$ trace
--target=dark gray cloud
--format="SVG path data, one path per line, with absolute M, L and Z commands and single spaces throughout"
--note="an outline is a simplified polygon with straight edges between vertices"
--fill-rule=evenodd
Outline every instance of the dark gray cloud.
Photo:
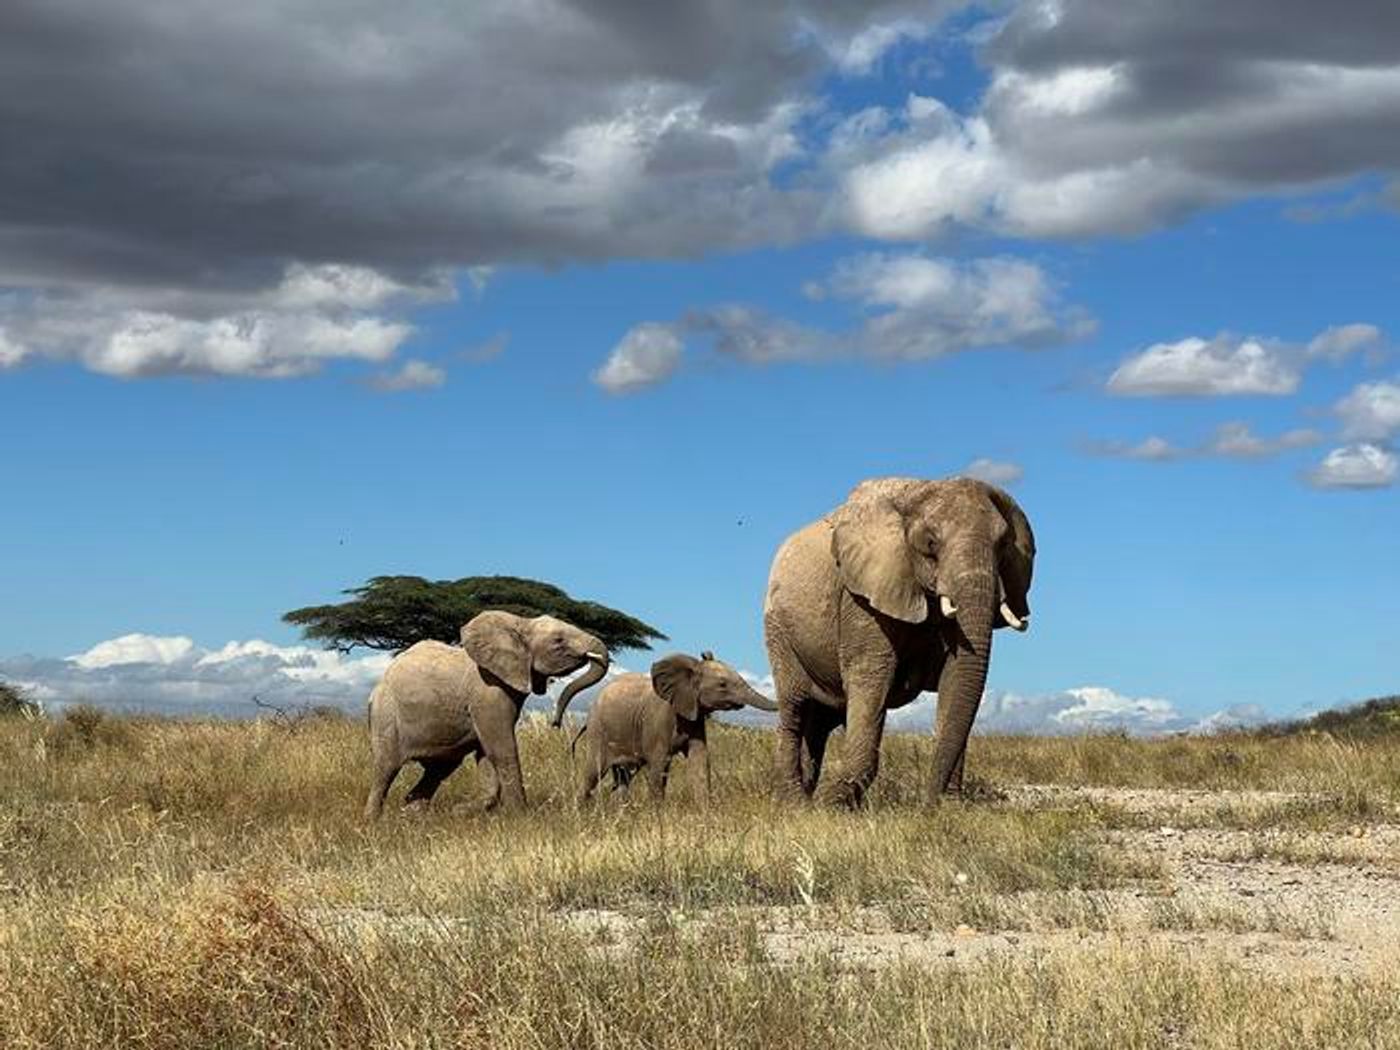
M 915 99 L 878 134 L 860 136 L 841 164 L 848 222 L 878 237 L 927 237 L 952 222 L 983 224 L 1003 232 L 1033 236 L 1076 236 L 1142 231 L 1207 206 L 1254 194 L 1297 190 L 1366 172 L 1400 170 L 1400 8 L 1386 0 L 1317 4 L 1307 0 L 1159 3 L 1154 0 L 1037 0 L 1020 3 L 983 49 L 992 80 L 979 109 L 972 116 L 953 115 L 931 100 Z
M 845 229 L 887 240 L 926 240 L 959 223 L 1027 237 L 1095 235 L 1147 229 L 1214 203 L 1373 171 L 1400 172 L 1400 15 L 1392 3 L 1039 0 L 1015 4 L 998 32 L 980 31 L 991 84 L 971 115 L 913 94 L 902 108 L 841 114 L 822 77 L 863 75 L 899 40 L 924 40 L 966 0 L 570 0 L 376 3 L 371 0 L 122 0 L 7 0 L 0 13 L 0 368 L 58 356 L 122 377 L 177 373 L 295 376 L 342 357 L 383 366 L 411 335 L 407 307 L 468 271 L 504 264 L 666 257 L 791 242 Z M 336 268 L 403 290 L 399 313 L 344 299 L 293 308 L 280 297 L 299 274 Z M 918 332 L 879 333 L 902 357 L 926 354 Z
M 309 374 L 335 358 L 385 365 L 413 333 L 409 308 L 499 264 L 674 256 L 795 240 L 822 227 L 820 191 L 774 182 L 778 164 L 807 162 L 796 131 L 820 72 L 842 62 L 853 47 L 867 57 L 936 22 L 963 0 L 888 0 L 862 5 L 834 0 L 626 2 L 575 0 L 380 3 L 369 0 L 128 1 L 94 6 L 72 0 L 13 0 L 0 6 L 0 319 L 0 369 L 55 357 L 120 377 L 185 374 L 285 377 Z M 308 273 L 328 292 L 312 303 L 287 297 Z M 323 278 L 351 274 L 357 289 Z
M 66 0 L 11 0 L 0 10 L 0 181 L 0 283 L 40 286 L 77 282 L 258 289 L 277 282 L 288 262 L 358 264 L 414 280 L 430 269 L 484 263 L 687 253 L 718 244 L 765 241 L 797 233 L 804 207 L 801 195 L 777 194 L 767 181 L 769 166 L 795 148 L 789 137 L 798 92 L 831 60 L 828 50 L 882 20 L 914 16 L 930 22 L 951 3 L 934 0 L 877 3 L 611 2 L 580 0 L 379 3 L 368 0 L 126 1 L 95 5 Z M 701 183 L 677 197 L 675 181 Z
M 1234 0 L 1225 4 L 1204 0 L 1180 0 L 1168 5 L 1118 0 L 1054 0 L 1021 6 L 986 50 L 993 61 L 1039 71 L 1077 65 L 1096 65 L 1117 61 L 1125 55 L 1150 56 L 1153 61 L 1167 66 L 1188 63 L 1202 71 L 1206 80 L 1233 79 L 1228 63 L 1277 60 L 1314 61 L 1340 65 L 1387 66 L 1400 62 L 1400 9 L 1388 0 L 1350 0 L 1326 5 L 1310 0 Z

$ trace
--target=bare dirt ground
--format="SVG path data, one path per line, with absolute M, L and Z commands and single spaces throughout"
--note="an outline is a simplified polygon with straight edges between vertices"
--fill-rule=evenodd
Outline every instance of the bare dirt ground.
M 1010 953 L 1033 956 L 1125 944 L 1154 946 L 1240 964 L 1265 973 L 1363 976 L 1400 966 L 1400 822 L 1358 825 L 1341 832 L 1248 827 L 1251 810 L 1318 803 L 1312 796 L 1273 792 L 1195 792 L 1171 790 L 1037 786 L 1014 789 L 1006 804 L 1048 808 L 1087 805 L 1106 807 L 1147 826 L 1102 830 L 1102 842 L 1115 851 L 1161 861 L 1163 876 L 1134 885 L 1073 893 L 1002 895 L 984 902 L 987 922 L 923 928 L 879 906 L 831 913 L 821 907 L 740 909 L 759 930 L 765 952 L 778 961 L 827 956 L 846 966 L 869 967 L 901 963 L 954 966 Z M 643 921 L 620 911 L 574 911 L 562 917 L 569 925 L 596 937 L 603 951 L 623 951 L 644 929 Z M 1182 827 L 1177 825 L 1217 819 L 1223 811 L 1245 827 Z M 713 915 L 676 915 L 672 921 L 703 928 Z
M 751 906 L 669 913 L 666 922 L 699 936 L 719 921 L 751 923 L 764 953 L 779 963 L 827 957 L 842 967 L 869 968 L 901 963 L 925 966 L 959 966 L 1003 956 L 1035 957 L 1147 945 L 1280 975 L 1371 976 L 1400 967 L 1400 815 L 1334 832 L 1271 824 L 1265 814 L 1325 805 L 1323 797 L 1262 791 L 1219 792 L 1091 787 L 1022 786 L 1011 790 L 998 805 L 1044 809 L 1092 806 L 1109 816 L 1097 842 L 1128 860 L 1155 862 L 1162 874 L 1103 889 L 1050 893 L 980 894 L 972 880 L 958 887 L 975 921 L 939 922 L 938 912 L 922 916 L 916 907 Z M 654 926 L 656 915 L 619 908 L 559 912 L 558 921 L 591 940 L 600 954 L 625 956 Z M 451 937 L 454 919 L 328 908 L 316 915 L 322 925 L 348 936 L 371 936 L 386 932 L 425 938 Z

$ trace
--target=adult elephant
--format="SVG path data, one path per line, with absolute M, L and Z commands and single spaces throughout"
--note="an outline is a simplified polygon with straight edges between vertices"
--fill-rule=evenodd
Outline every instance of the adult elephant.
M 764 615 L 765 636 L 779 707 L 775 776 L 778 793 L 799 797 L 815 792 L 829 733 L 845 722 L 844 769 L 830 792 L 832 800 L 857 805 L 876 775 L 886 712 L 935 689 L 939 697 L 930 800 L 961 787 L 963 755 L 986 681 L 993 628 L 1026 629 L 1035 544 L 1027 516 L 1007 492 L 979 480 L 886 478 L 863 481 L 834 512 L 791 535 L 778 550 L 771 570 Z
M 488 809 L 501 802 L 512 808 L 523 806 L 525 797 L 514 729 L 527 696 L 545 693 L 550 679 L 571 674 L 589 664 L 590 670 L 569 683 L 559 701 L 561 710 L 575 694 L 601 680 L 608 670 L 610 657 L 604 642 L 577 627 L 551 616 L 528 618 L 502 611 L 481 612 L 461 629 L 461 648 L 436 641 L 418 642 L 393 659 L 369 700 L 369 728 L 375 775 L 364 809 L 367 819 L 379 816 L 385 796 L 403 764 L 416 760 L 423 768 L 422 776 L 406 797 L 405 805 L 430 802 L 439 785 L 470 755 L 484 761 L 483 770 L 488 779 Z

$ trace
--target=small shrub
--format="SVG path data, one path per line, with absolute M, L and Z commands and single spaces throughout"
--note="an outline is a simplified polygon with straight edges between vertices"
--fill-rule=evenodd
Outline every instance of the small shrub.
M 0 682 L 0 717 L 36 717 L 41 713 L 40 704 L 28 698 L 20 688 L 9 683 Z
M 138 735 L 135 727 L 129 719 L 116 716 L 92 705 L 82 704 L 66 708 L 48 735 L 47 748 L 56 756 L 86 753 L 102 746 L 130 751 L 135 749 Z

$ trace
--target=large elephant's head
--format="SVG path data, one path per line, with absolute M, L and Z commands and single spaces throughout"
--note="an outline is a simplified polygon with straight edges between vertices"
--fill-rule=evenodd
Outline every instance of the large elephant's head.
M 936 745 L 934 792 L 944 791 L 962 753 L 985 685 L 992 629 L 1005 625 L 1024 631 L 1029 619 L 1028 599 L 1036 544 L 1026 515 L 1007 492 L 984 482 L 963 477 L 940 481 L 887 478 L 862 482 L 834 514 L 832 547 L 844 586 L 883 615 L 909 623 L 922 623 L 934 616 L 947 624 L 951 646 L 940 683 L 940 735 Z
M 574 695 L 602 679 L 609 667 L 610 655 L 604 642 L 580 628 L 551 616 L 523 617 L 505 611 L 494 610 L 480 613 L 462 628 L 461 641 L 464 649 L 477 665 L 514 692 L 521 694 L 545 694 L 550 679 L 570 675 L 587 665 L 590 670 L 569 683 L 556 704 L 556 723 Z
M 752 688 L 738 672 L 706 651 L 700 659 L 684 654 L 673 654 L 656 661 L 651 668 L 652 685 L 657 695 L 668 702 L 679 717 L 691 721 L 699 720 L 712 711 L 737 710 L 747 706 L 770 712 L 777 711 L 777 705 Z

